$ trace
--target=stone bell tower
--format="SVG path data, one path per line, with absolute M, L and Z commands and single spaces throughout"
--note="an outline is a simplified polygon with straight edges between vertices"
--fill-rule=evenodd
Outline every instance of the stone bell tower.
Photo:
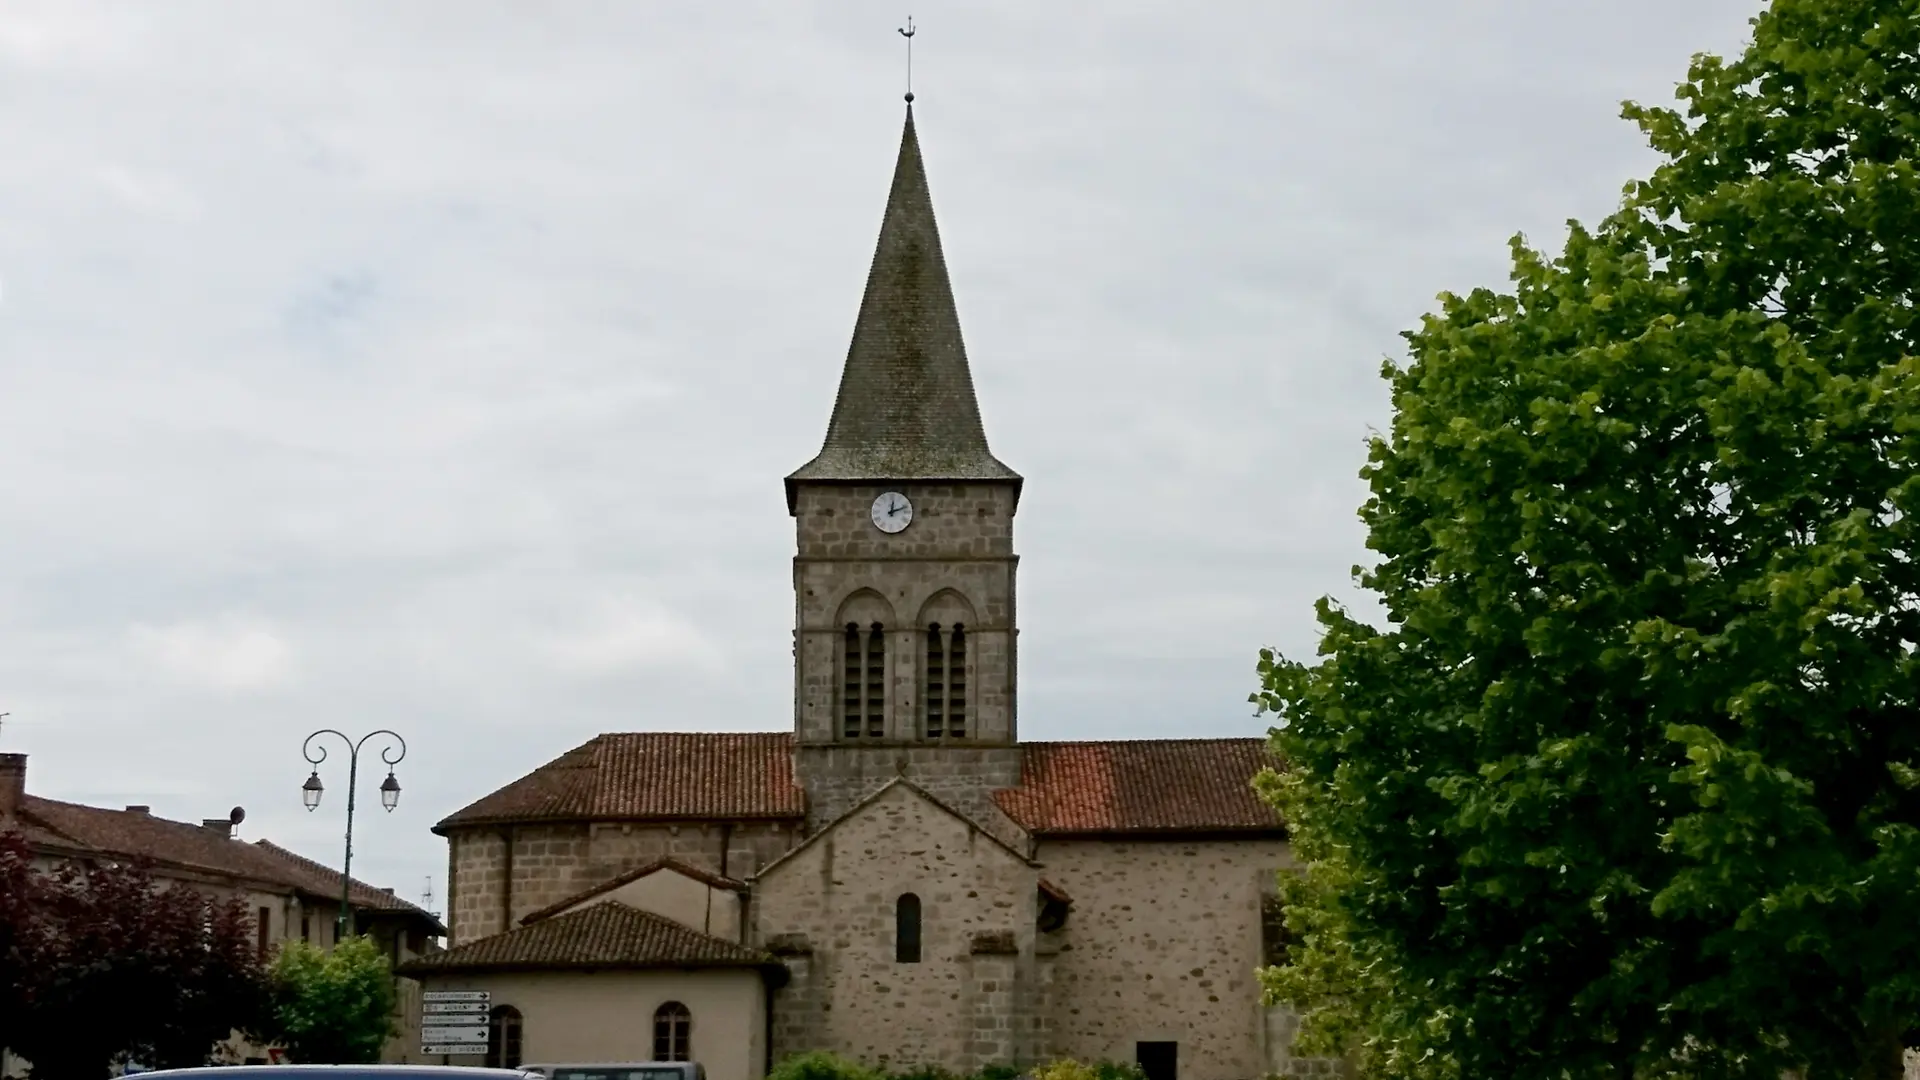
M 909 102 L 890 196 L 822 451 L 785 480 L 789 509 L 796 521 L 795 714 L 797 773 L 808 794 L 808 829 L 823 825 L 893 777 L 904 776 L 987 825 L 996 817 L 989 793 L 1018 783 L 1014 517 L 1023 479 L 990 453 L 976 399 Z

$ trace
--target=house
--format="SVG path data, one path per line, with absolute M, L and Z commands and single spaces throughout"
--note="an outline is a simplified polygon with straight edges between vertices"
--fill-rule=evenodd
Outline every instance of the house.
M 284 941 L 299 939 L 329 949 L 335 943 L 342 874 L 264 839 L 247 843 L 234 835 L 243 814 L 239 810 L 195 824 L 160 818 L 144 805 L 104 808 L 38 797 L 27 792 L 27 754 L 0 753 L 0 831 L 18 831 L 28 843 L 38 865 L 49 871 L 69 862 L 141 862 L 160 882 L 193 887 L 221 899 L 241 898 L 255 915 L 255 928 L 263 957 Z M 373 936 L 397 964 L 436 951 L 447 929 L 437 917 L 383 889 L 355 880 L 350 885 L 351 924 L 354 932 Z M 389 1044 L 389 1058 L 409 1061 L 409 1048 L 417 1052 L 418 991 L 402 980 L 400 1034 Z M 248 1048 L 237 1048 L 241 1057 L 258 1053 Z

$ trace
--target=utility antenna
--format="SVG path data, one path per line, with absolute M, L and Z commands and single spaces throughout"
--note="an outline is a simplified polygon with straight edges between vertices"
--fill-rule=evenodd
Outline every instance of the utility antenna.
M 11 712 L 0 712 L 0 729 L 3 729 L 6 718 L 10 716 Z
M 912 39 L 917 32 L 910 14 L 906 26 L 897 30 L 906 39 L 907 47 L 907 91 L 905 95 L 906 102 L 911 104 L 915 98 L 912 89 L 912 65 L 911 61 L 912 53 Z
M 434 909 L 434 900 L 433 877 L 427 876 L 423 894 L 423 906 L 429 914 L 437 917 L 438 913 Z

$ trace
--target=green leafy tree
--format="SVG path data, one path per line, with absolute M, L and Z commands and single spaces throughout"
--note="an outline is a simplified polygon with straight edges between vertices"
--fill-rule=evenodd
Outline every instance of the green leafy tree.
M 377 1062 L 388 1039 L 393 1035 L 397 992 L 387 957 L 370 937 L 349 937 L 327 952 L 305 942 L 286 942 L 277 953 L 271 968 L 273 1007 L 269 1028 L 271 1041 L 283 1046 L 294 1061 L 304 1064 L 363 1064 Z
M 1408 338 L 1409 360 L 1386 367 L 1396 413 L 1390 434 L 1372 443 L 1364 517 L 1377 564 L 1357 575 L 1386 613 L 1380 629 L 1321 602 L 1321 658 L 1310 667 L 1264 651 L 1257 702 L 1277 713 L 1276 746 L 1289 768 L 1263 785 L 1287 815 L 1307 873 L 1284 883 L 1294 944 L 1268 990 L 1306 1008 L 1306 1050 L 1348 1050 L 1374 1075 L 1433 1078 L 1707 1076 L 1898 1078 L 1902 1043 L 1920 1023 L 1920 592 L 1914 517 L 1920 510 L 1920 173 L 1920 4 L 1910 0 L 1775 0 L 1736 61 L 1697 56 L 1679 93 L 1683 110 L 1626 106 L 1663 161 L 1597 229 L 1575 226 L 1552 260 L 1515 242 L 1512 291 L 1448 295 Z

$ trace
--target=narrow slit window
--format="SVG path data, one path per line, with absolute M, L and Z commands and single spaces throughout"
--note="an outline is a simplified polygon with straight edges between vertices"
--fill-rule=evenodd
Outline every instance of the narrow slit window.
M 940 738 L 945 726 L 945 656 L 946 648 L 939 623 L 929 624 L 927 632 L 926 685 L 924 692 L 927 713 L 926 726 L 927 738 Z
M 908 893 L 900 896 L 896 903 L 896 963 L 918 963 L 921 959 L 921 922 L 922 916 L 921 903 L 916 894 Z
M 885 639 L 882 625 L 877 622 L 871 626 L 868 638 L 866 658 L 866 712 L 867 734 L 875 739 L 884 735 Z
M 966 734 L 966 684 L 967 668 L 965 627 L 955 623 L 948 644 L 949 648 L 946 666 L 946 679 L 948 695 L 946 735 L 951 738 L 964 738 Z
M 860 738 L 860 702 L 866 691 L 866 681 L 860 674 L 861 651 L 860 646 L 860 628 L 852 623 L 847 623 L 847 639 L 842 648 L 845 674 L 840 685 L 840 703 L 845 725 L 842 729 L 850 740 Z

